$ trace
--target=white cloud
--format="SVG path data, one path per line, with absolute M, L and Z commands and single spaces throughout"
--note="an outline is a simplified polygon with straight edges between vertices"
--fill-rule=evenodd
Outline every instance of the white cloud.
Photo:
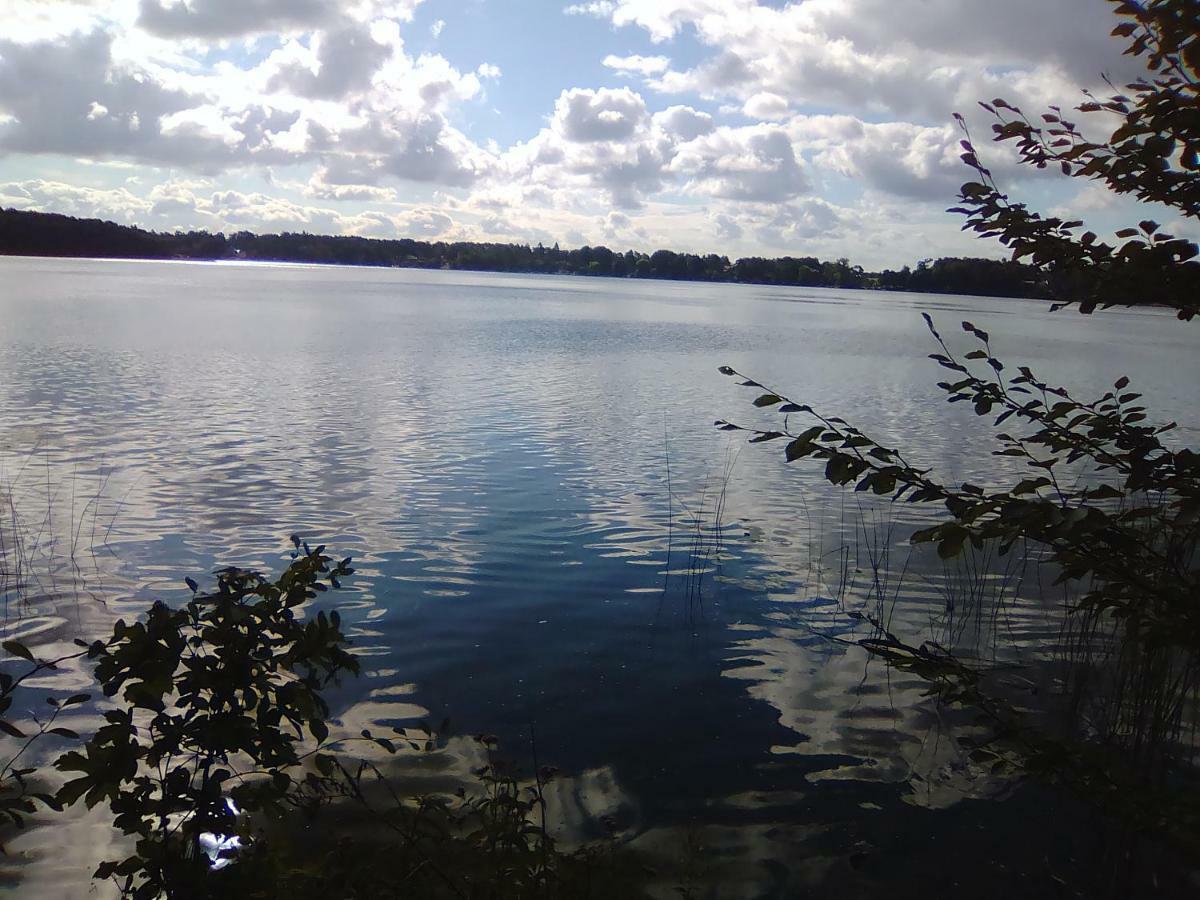
M 623 140 L 632 137 L 648 118 L 645 102 L 640 96 L 627 88 L 591 90 L 574 88 L 563 92 L 556 103 L 553 125 L 567 140 L 582 142 Z
M 814 0 L 771 7 L 751 0 L 620 0 L 607 15 L 615 25 L 640 26 L 654 41 L 668 41 L 687 26 L 712 53 L 699 64 L 685 71 L 666 70 L 650 80 L 661 91 L 734 99 L 749 106 L 763 106 L 763 94 L 786 98 L 791 106 L 840 106 L 856 111 L 876 110 L 942 123 L 954 109 L 972 108 L 976 100 L 1003 94 L 1038 103 L 1071 97 L 1083 84 L 1098 84 L 1102 69 L 1129 70 L 1120 58 L 1120 45 L 1108 36 L 1113 21 L 1107 6 L 1090 0 L 1063 0 L 1049 5 L 1042 0 L 927 0 L 919 4 L 874 0 Z
M 380 19 L 367 24 L 355 22 L 289 39 L 258 64 L 245 70 L 223 61 L 204 71 L 155 52 L 139 60 L 122 55 L 144 47 L 102 27 L 30 43 L 0 40 L 0 152 L 65 155 L 87 159 L 125 160 L 165 166 L 180 166 L 211 174 L 242 165 L 322 164 L 327 174 L 343 173 L 339 186 L 356 182 L 344 173 L 362 173 L 361 184 L 377 186 L 381 178 L 464 186 L 473 182 L 492 164 L 494 155 L 476 146 L 447 122 L 449 110 L 481 94 L 481 78 L 499 78 L 499 69 L 483 62 L 476 72 L 460 72 L 439 54 L 425 54 L 414 58 L 405 53 L 395 19 Z M 416 4 L 372 4 L 372 9 L 404 13 Z M 193 4 L 193 11 L 214 13 L 217 4 Z M 255 12 L 271 11 L 260 3 Z
M 312 176 L 302 189 L 305 196 L 328 201 L 360 201 L 393 202 L 398 199 L 396 189 L 364 184 L 332 184 L 327 181 L 325 170 L 320 170 Z
M 200 142 L 219 142 L 230 148 L 235 148 L 246 138 L 242 132 L 236 130 L 220 108 L 205 104 L 162 117 L 159 121 L 159 131 L 162 136 L 168 138 L 178 138 Z
M 654 123 L 670 135 L 682 141 L 689 141 L 713 131 L 715 126 L 712 116 L 688 106 L 678 105 L 669 107 L 653 116 Z
M 163 86 L 138 69 L 117 64 L 111 56 L 111 37 L 100 30 L 87 34 L 74 34 L 54 42 L 17 44 L 0 40 L 0 110 L 11 118 L 0 128 L 0 150 L 37 154 L 50 153 L 99 158 L 121 158 L 187 164 L 228 156 L 228 145 L 196 132 L 183 139 L 180 134 L 141 127 L 144 121 L 155 122 L 204 106 L 203 98 Z
M 70 185 L 60 182 L 33 179 L 21 182 L 0 183 L 0 207 L 7 207 L 87 217 L 102 217 L 129 223 L 141 222 L 150 212 L 152 203 L 126 189 L 99 189 Z
M 787 99 L 775 93 L 761 92 L 748 97 L 743 106 L 743 112 L 747 117 L 765 120 L 783 120 L 789 118 L 789 108 Z
M 392 56 L 395 48 L 374 38 L 368 25 L 351 24 L 333 31 L 320 32 L 312 39 L 312 47 L 300 52 L 303 56 L 283 62 L 267 83 L 268 91 L 289 93 L 305 98 L 336 100 L 369 90 L 374 76 Z
M 786 131 L 776 126 L 760 125 L 743 128 L 720 128 L 682 146 L 672 163 L 671 170 L 688 178 L 690 191 L 715 198 L 763 202 L 779 202 L 807 193 L 811 188 L 811 183 Z
M 725 241 L 737 241 L 741 239 L 744 232 L 742 227 L 738 222 L 736 218 L 726 213 L 720 213 L 712 216 L 712 219 L 717 236 Z
M 3 38 L 14 43 L 27 43 L 54 38 L 59 38 L 76 32 L 93 30 L 98 24 L 113 17 L 112 0 L 6 0 L 0 7 L 4 16 Z
M 439 210 L 426 208 L 409 211 L 397 217 L 395 221 L 397 234 L 410 237 L 427 239 L 441 236 L 447 233 L 454 225 L 453 219 Z
M 643 97 L 627 88 L 615 89 L 569 89 L 560 93 L 550 125 L 527 143 L 518 145 L 503 155 L 502 170 L 507 177 L 528 183 L 576 191 L 578 204 L 594 203 L 594 192 L 602 192 L 619 208 L 639 208 L 646 197 L 661 190 L 667 177 L 666 169 L 678 138 L 665 132 L 650 116 Z
M 593 0 L 587 2 L 570 5 L 564 8 L 564 15 L 578 15 L 598 17 L 607 17 L 614 12 L 618 4 L 612 0 Z
M 211 40 L 263 33 L 293 32 L 338 25 L 348 16 L 367 21 L 381 15 L 410 21 L 414 10 L 423 0 L 358 0 L 348 3 L 337 0 L 140 0 L 138 24 L 149 32 L 166 38 L 199 38 Z
M 603 61 L 603 65 L 622 73 L 635 73 L 645 76 L 662 74 L 670 67 L 670 59 L 664 56 L 649 56 L 633 55 L 622 57 L 610 54 Z
M 824 201 L 817 199 L 810 199 L 780 205 L 768 211 L 756 230 L 757 239 L 769 247 L 792 252 L 817 238 L 827 241 L 831 239 L 844 239 L 845 233 L 844 228 L 847 218 L 843 211 Z

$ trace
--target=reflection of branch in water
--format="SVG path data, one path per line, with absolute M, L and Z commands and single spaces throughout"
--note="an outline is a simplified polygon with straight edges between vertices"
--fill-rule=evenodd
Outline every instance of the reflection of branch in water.
M 1000 672 L 1011 672 L 1020 666 L 983 665 L 965 662 L 932 640 L 917 646 L 904 642 L 869 615 L 858 614 L 875 628 L 876 635 L 856 642 L 867 651 L 886 660 L 889 666 L 917 675 L 927 683 L 940 708 L 956 704 L 980 712 L 993 729 L 988 737 L 968 743 L 965 747 L 971 760 L 996 772 L 1038 775 L 1059 782 L 1135 829 L 1143 829 L 1160 835 L 1181 848 L 1194 847 L 1200 827 L 1194 808 L 1195 790 L 1178 783 L 1167 789 L 1150 782 L 1109 748 L 1072 737 L 1056 737 L 1031 724 L 1027 711 L 1017 707 L 987 686 L 987 678 Z M 1021 678 L 1027 688 L 1033 683 Z

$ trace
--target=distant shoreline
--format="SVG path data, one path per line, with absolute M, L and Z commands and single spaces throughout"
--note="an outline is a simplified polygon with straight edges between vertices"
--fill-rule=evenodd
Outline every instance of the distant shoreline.
M 286 233 L 262 235 L 244 231 L 229 235 L 201 231 L 160 233 L 97 219 L 80 219 L 53 213 L 0 209 L 0 255 L 42 258 L 211 263 L 215 264 L 264 263 L 570 276 L 790 287 L 832 288 L 1010 298 L 1046 299 L 1039 269 L 1013 261 L 978 258 L 945 258 L 921 261 L 914 267 L 870 273 L 844 259 L 824 262 L 815 257 L 743 258 L 731 262 L 728 257 L 658 250 L 650 254 L 631 250 L 620 253 L 601 246 L 570 249 L 515 244 L 427 241 Z

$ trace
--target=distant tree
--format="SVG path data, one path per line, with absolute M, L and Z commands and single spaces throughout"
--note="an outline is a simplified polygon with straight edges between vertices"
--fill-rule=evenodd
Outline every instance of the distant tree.
M 585 246 L 574 250 L 548 249 L 541 245 L 462 242 L 428 242 L 409 239 L 375 239 L 356 236 L 326 236 L 307 233 L 257 234 L 244 230 L 228 236 L 200 231 L 157 233 L 109 222 L 10 209 L 0 211 L 0 254 L 161 259 L 234 259 L 375 266 L 442 268 L 466 270 L 649 277 L 709 281 L 735 281 L 760 284 L 847 287 L 871 286 L 932 292 L 981 293 L 1000 296 L 1047 295 L 1033 266 L 1008 262 L 1000 271 L 995 260 L 939 260 L 937 265 L 920 268 L 919 277 L 900 283 L 883 275 L 871 276 L 844 260 L 826 264 L 814 257 L 746 258 L 731 264 L 728 257 L 659 250 L 650 256 L 630 250 L 621 255 L 603 246 Z

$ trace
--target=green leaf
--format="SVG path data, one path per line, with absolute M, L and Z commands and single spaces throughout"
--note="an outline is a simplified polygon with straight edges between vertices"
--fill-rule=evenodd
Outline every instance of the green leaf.
M 100 864 L 93 873 L 92 878 L 102 881 L 106 881 L 115 875 L 118 863 L 113 861 L 107 861 Z
M 314 738 L 319 742 L 323 742 L 328 738 L 329 730 L 325 722 L 319 719 L 314 719 L 309 721 L 309 729 Z
M 874 479 L 873 489 L 876 494 L 882 496 L 892 493 L 896 487 L 896 479 L 889 475 L 882 473 L 877 473 Z
M 939 540 L 937 549 L 939 557 L 944 560 L 956 557 L 961 553 L 969 532 L 961 526 L 953 524 L 947 524 L 938 529 Z
M 815 441 L 824 430 L 823 426 L 814 426 L 800 435 L 786 447 L 786 459 L 790 462 L 808 455 L 815 449 Z
M 755 399 L 754 405 L 761 408 L 773 406 L 783 402 L 783 398 L 777 395 L 768 393 L 762 395 Z
M 9 640 L 3 642 L 0 646 L 9 653 L 14 656 L 24 659 L 29 662 L 37 664 L 37 662 L 30 650 L 21 643 L 15 640 Z
M 961 538 L 943 540 L 938 543 L 937 549 L 939 557 L 945 560 L 960 556 L 965 541 Z

